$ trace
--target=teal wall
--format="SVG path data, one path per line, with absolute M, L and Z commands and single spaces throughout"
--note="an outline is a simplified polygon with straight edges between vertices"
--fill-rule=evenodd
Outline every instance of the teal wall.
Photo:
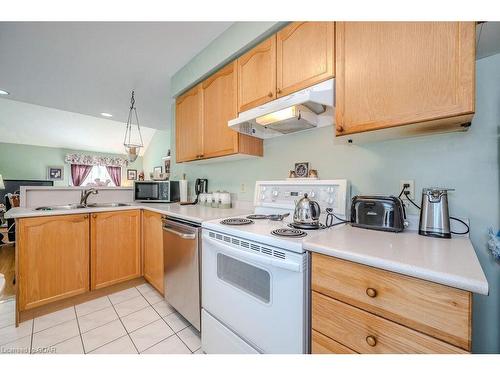
M 236 22 L 198 54 L 183 67 L 172 77 L 170 89 L 172 96 L 178 96 L 180 93 L 204 78 L 236 57 L 287 24 L 287 22 Z
M 154 135 L 143 156 L 143 160 L 142 165 L 146 178 L 149 178 L 149 173 L 153 171 L 154 167 L 158 166 L 162 166 L 164 169 L 164 162 L 162 159 L 162 157 L 166 156 L 170 147 L 170 131 L 157 130 Z
M 366 193 L 398 194 L 400 179 L 414 179 L 417 194 L 426 186 L 445 186 L 457 189 L 450 196 L 451 215 L 469 217 L 471 224 L 471 239 L 490 286 L 490 296 L 474 295 L 473 326 L 473 351 L 479 353 L 500 353 L 500 262 L 494 260 L 487 249 L 487 230 L 489 226 L 500 227 L 499 145 L 500 105 L 500 54 L 477 61 L 477 91 L 476 112 L 470 131 L 463 133 L 455 133 L 381 142 L 362 145 L 333 145 L 333 131 L 330 127 L 271 139 L 264 142 L 264 158 L 236 161 L 216 161 L 209 164 L 196 165 L 191 163 L 173 164 L 172 171 L 173 178 L 180 178 L 184 172 L 191 182 L 197 177 L 208 178 L 210 190 L 224 189 L 237 194 L 239 200 L 252 200 L 255 180 L 284 179 L 296 161 L 309 161 L 312 167 L 319 170 L 321 179 L 346 178 L 352 182 L 353 194 Z M 217 63 L 214 58 L 208 58 L 206 63 L 196 58 L 171 79 L 175 84 L 173 93 L 182 91 L 181 82 L 187 86 L 199 79 L 200 71 L 210 71 Z M 161 141 L 153 142 L 148 151 L 149 155 L 162 155 L 170 146 L 175 156 L 175 146 L 170 134 L 169 146 L 166 142 L 167 134 L 161 133 Z M 220 40 L 230 40 L 229 50 L 234 50 L 238 35 L 226 36 Z M 211 57 L 219 56 L 210 45 L 200 56 Z M 245 184 L 245 192 L 241 192 L 241 184 Z M 242 44 L 249 42 L 244 35 Z M 158 147 L 159 151 L 153 151 L 151 147 Z M 174 117 L 169 122 L 175 124 Z
M 64 163 L 64 158 L 67 153 L 81 153 L 95 155 L 125 156 L 121 155 L 73 150 L 68 149 L 16 144 L 0 143 L 0 174 L 6 179 L 47 179 L 47 166 L 64 166 L 64 181 L 55 181 L 54 185 L 59 186 L 68 186 L 70 177 L 70 169 L 69 165 Z M 127 168 L 133 169 L 142 170 L 142 157 L 140 157 Z M 126 168 L 122 168 L 122 185 L 126 186 L 131 183 L 126 179 Z

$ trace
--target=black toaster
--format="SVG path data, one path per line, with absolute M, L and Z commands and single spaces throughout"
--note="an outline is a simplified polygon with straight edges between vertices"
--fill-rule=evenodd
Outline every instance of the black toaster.
M 351 224 L 352 226 L 376 230 L 396 232 L 400 232 L 404 230 L 406 221 L 406 217 L 403 203 L 399 198 L 392 196 L 355 196 L 352 198 L 351 211 Z

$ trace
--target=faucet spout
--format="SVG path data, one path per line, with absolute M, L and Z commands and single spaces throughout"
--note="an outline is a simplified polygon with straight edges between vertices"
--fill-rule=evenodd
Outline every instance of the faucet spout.
M 88 198 L 91 194 L 98 194 L 98 190 L 94 188 L 89 188 L 91 189 L 83 190 L 82 190 L 81 194 L 80 205 L 87 206 L 87 202 Z

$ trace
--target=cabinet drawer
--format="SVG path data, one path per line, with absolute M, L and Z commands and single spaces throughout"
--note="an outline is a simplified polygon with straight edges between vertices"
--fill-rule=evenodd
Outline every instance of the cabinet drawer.
M 356 352 L 320 333 L 312 329 L 312 354 L 357 354 Z
M 426 335 L 377 316 L 318 293 L 312 291 L 312 328 L 340 343 L 360 353 L 466 353 L 461 349 Z
M 313 254 L 312 261 L 312 289 L 326 295 L 394 321 L 470 351 L 471 339 L 471 293 L 442 285 L 382 270 L 319 254 Z

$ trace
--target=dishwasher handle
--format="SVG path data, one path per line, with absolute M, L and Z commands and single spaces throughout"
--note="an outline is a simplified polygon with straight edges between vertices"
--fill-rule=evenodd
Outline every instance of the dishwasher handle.
M 195 233 L 186 233 L 178 231 L 172 228 L 165 225 L 162 228 L 163 230 L 176 235 L 182 238 L 183 239 L 187 239 L 192 240 L 196 239 L 197 234 Z

